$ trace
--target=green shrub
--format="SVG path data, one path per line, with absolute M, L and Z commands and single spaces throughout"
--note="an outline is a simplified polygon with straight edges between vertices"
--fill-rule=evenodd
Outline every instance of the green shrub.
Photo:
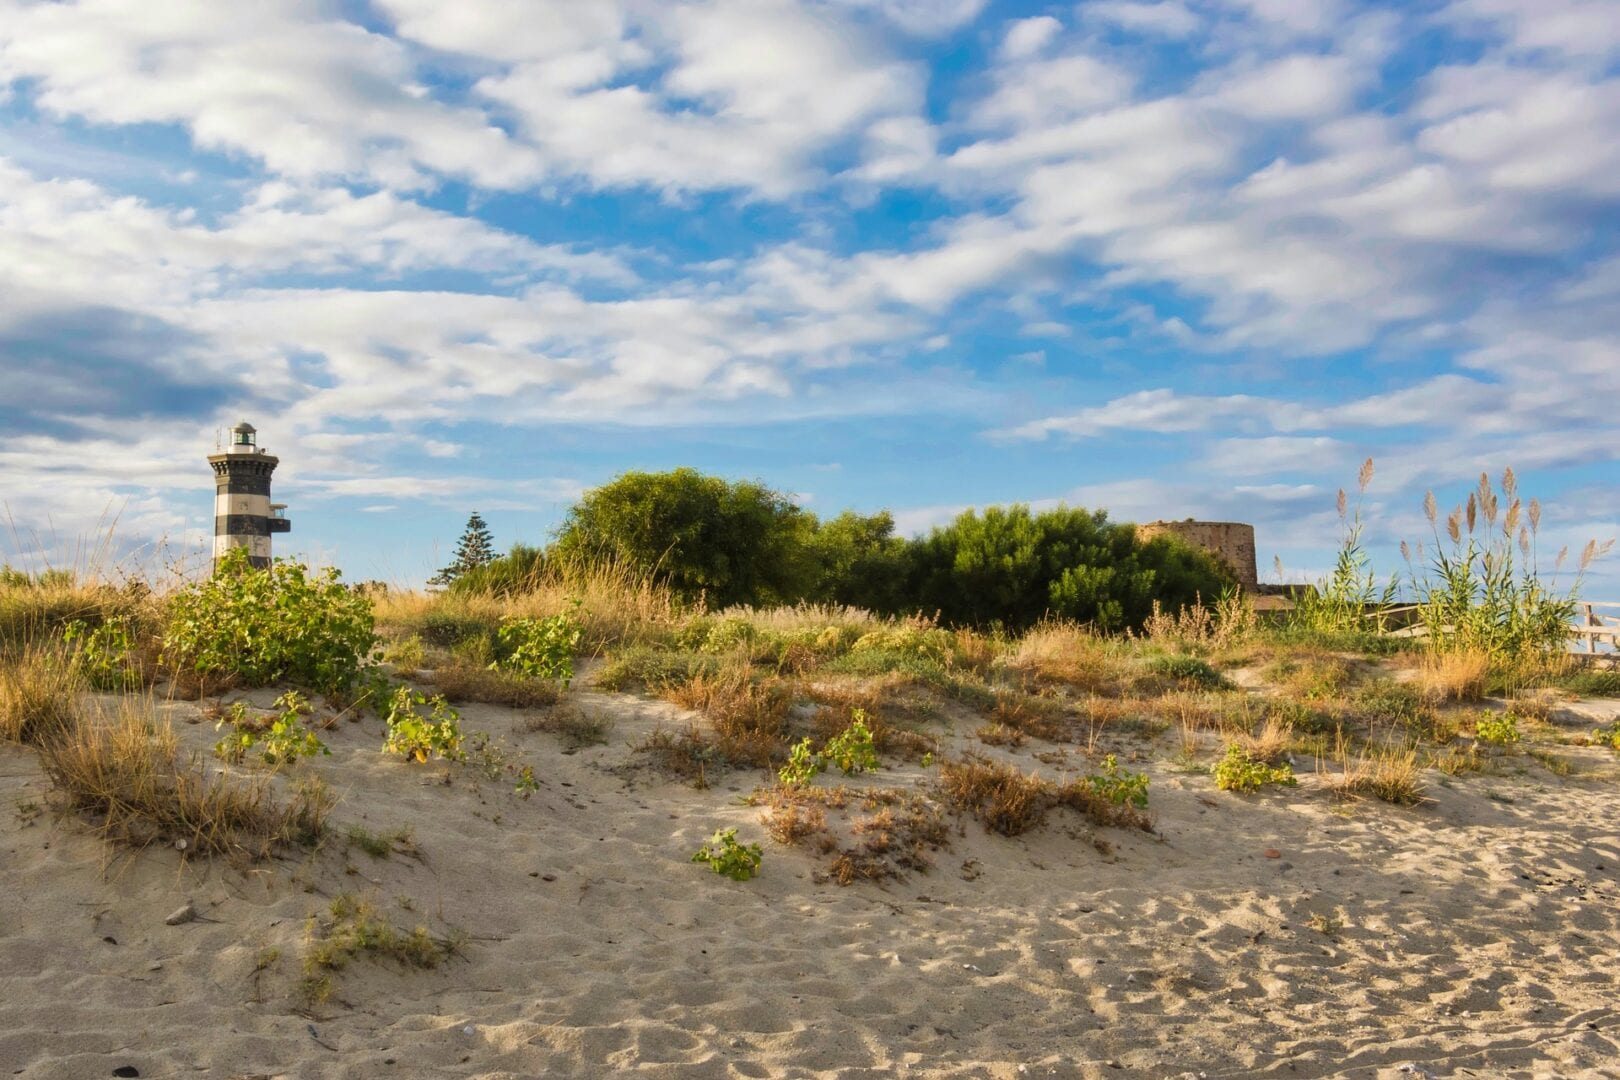
M 398 687 L 393 695 L 385 721 L 388 731 L 384 746 L 384 752 L 397 754 L 423 764 L 434 754 L 446 759 L 458 761 L 465 759 L 459 713 L 438 694 L 430 699 L 408 687 Z M 432 710 L 425 716 L 421 710 L 430 704 Z
M 279 560 L 266 570 L 252 567 L 244 549 L 233 549 L 221 561 L 213 578 L 178 591 L 168 602 L 163 639 L 163 663 L 204 676 L 232 677 L 251 687 L 289 680 L 322 692 L 343 692 L 355 684 L 377 643 L 371 599 L 342 585 L 338 570 L 329 568 L 313 578 L 303 564 Z
M 1275 766 L 1254 759 L 1243 746 L 1234 743 L 1228 745 L 1224 758 L 1216 764 L 1213 773 L 1217 788 L 1240 793 L 1253 793 L 1269 783 L 1293 787 L 1297 782 L 1290 764 L 1285 763 Z
M 1081 782 L 1098 796 L 1117 805 L 1147 809 L 1149 780 L 1146 774 L 1120 769 L 1116 755 L 1110 754 L 1105 757 L 1101 774 L 1096 774 L 1082 778 Z
M 714 872 L 737 881 L 746 881 L 756 876 L 764 854 L 759 844 L 742 845 L 737 842 L 735 828 L 717 831 L 704 846 L 692 855 L 691 862 L 708 864 Z
M 508 618 L 496 633 L 501 659 L 492 665 L 532 678 L 555 680 L 565 686 L 571 681 L 573 674 L 573 656 L 581 640 L 582 628 L 573 614 L 561 614 L 545 618 Z
M 1064 508 L 1034 514 L 1024 505 L 968 512 L 907 547 L 906 608 L 937 613 L 948 623 L 1026 628 L 1048 617 L 1090 624 L 1107 631 L 1141 626 L 1153 612 L 1153 601 L 1172 611 L 1197 603 L 1200 596 L 1218 596 L 1232 581 L 1230 573 L 1216 557 L 1168 535 L 1140 541 L 1133 525 L 1109 523 L 1106 512 Z
M 825 767 L 821 758 L 812 752 L 812 738 L 806 737 L 792 747 L 787 763 L 778 771 L 779 783 L 791 787 L 800 787 L 810 783 Z
M 1518 724 L 1518 717 L 1510 711 L 1498 713 L 1487 711 L 1481 714 L 1475 724 L 1475 734 L 1481 741 L 1500 746 L 1508 746 L 1520 742 L 1523 737 Z
M 836 736 L 828 740 L 819 757 L 825 765 L 835 765 L 847 776 L 866 771 L 876 771 L 880 766 L 871 731 L 866 722 L 867 716 L 863 709 L 857 708 L 852 711 L 852 723 Z
M 1185 655 L 1162 655 L 1151 658 L 1146 667 L 1151 672 L 1200 689 L 1226 689 L 1231 686 L 1224 677 L 1203 659 Z
M 256 747 L 263 761 L 271 765 L 291 764 L 304 757 L 330 754 L 330 749 L 303 723 L 303 716 L 310 710 L 309 701 L 296 691 L 288 691 L 276 699 L 274 707 L 281 711 L 266 729 L 260 730 L 250 720 L 245 702 L 236 702 L 216 725 L 216 731 L 230 723 L 233 732 L 215 745 L 215 752 L 221 759 L 232 762 L 241 761 L 247 751 Z
M 1614 750 L 1620 753 L 1620 720 L 1616 720 L 1607 727 L 1594 729 L 1591 738 L 1596 743 Z
M 782 494 L 752 481 L 731 482 L 683 468 L 663 473 L 629 472 L 588 493 L 572 508 L 559 533 L 555 552 L 565 557 L 617 561 L 654 576 L 687 602 L 705 600 L 714 607 L 792 602 L 808 595 L 816 585 L 817 566 L 809 545 L 816 520 Z

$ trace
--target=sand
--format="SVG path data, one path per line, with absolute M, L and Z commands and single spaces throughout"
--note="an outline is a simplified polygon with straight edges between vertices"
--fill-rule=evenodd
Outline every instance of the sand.
M 1043 830 L 1010 840 L 963 822 L 931 872 L 883 885 L 818 883 L 812 855 L 771 844 L 744 796 L 762 776 L 735 772 L 700 792 L 639 768 L 626 744 L 686 715 L 666 703 L 581 690 L 570 695 L 577 706 L 615 719 L 609 745 L 568 754 L 554 735 L 523 732 L 519 713 L 469 705 L 463 719 L 535 766 L 542 788 L 527 801 L 468 767 L 412 766 L 379 755 L 380 723 L 341 724 L 327 735 L 334 755 L 297 768 L 324 776 L 342 793 L 334 827 L 412 828 L 421 858 L 374 859 L 341 843 L 248 867 L 188 860 L 170 848 L 114 853 L 81 821 L 42 810 L 46 787 L 31 752 L 0 746 L 0 1075 L 81 1080 L 132 1065 L 142 1077 L 753 1077 L 1620 1076 L 1620 820 L 1614 757 L 1596 748 L 1566 752 L 1587 775 L 1560 779 L 1530 760 L 1499 775 L 1429 776 L 1431 803 L 1412 809 L 1333 802 L 1310 775 L 1290 791 L 1243 798 L 1214 790 L 1210 777 L 1150 763 L 1156 834 L 1094 829 L 1060 813 Z M 401 924 L 465 930 L 463 954 L 428 972 L 361 960 L 340 975 L 335 998 L 305 1014 L 295 993 L 307 918 L 344 889 L 372 897 Z M 767 847 L 761 876 L 736 884 L 689 862 L 690 852 L 722 825 Z M 190 744 L 206 748 L 216 736 L 191 703 L 161 705 Z M 885 769 L 880 784 L 926 782 L 927 770 L 916 764 Z M 203 918 L 171 927 L 164 918 L 189 899 Z M 1039 743 L 1000 756 L 1035 766 Z M 1592 713 L 1559 718 L 1574 730 Z M 267 948 L 280 958 L 256 972 Z

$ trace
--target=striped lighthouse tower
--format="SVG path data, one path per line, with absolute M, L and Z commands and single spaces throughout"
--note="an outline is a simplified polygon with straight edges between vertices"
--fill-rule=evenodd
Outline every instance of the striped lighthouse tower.
M 214 567 L 233 548 L 246 548 L 252 566 L 266 568 L 271 564 L 271 534 L 290 531 L 291 523 L 284 517 L 285 505 L 270 502 L 271 477 L 280 459 L 266 453 L 256 445 L 256 429 L 244 420 L 233 429 L 230 445 L 225 452 L 208 456 L 216 480 Z

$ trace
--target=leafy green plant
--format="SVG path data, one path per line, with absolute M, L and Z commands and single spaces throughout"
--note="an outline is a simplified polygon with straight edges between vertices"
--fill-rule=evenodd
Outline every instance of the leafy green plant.
M 408 687 L 400 687 L 393 693 L 385 720 L 388 730 L 383 750 L 423 764 L 434 755 L 450 760 L 459 761 L 464 759 L 459 713 L 446 702 L 441 694 L 430 699 Z M 432 710 L 425 715 L 422 710 L 430 705 Z
M 97 690 L 110 691 L 128 690 L 140 685 L 140 674 L 134 663 L 135 643 L 128 619 L 114 615 L 95 626 L 81 619 L 72 620 L 63 628 L 63 641 L 75 650 L 74 661 L 89 684 Z
M 215 745 L 215 754 L 224 760 L 235 762 L 240 761 L 250 749 L 257 748 L 264 763 L 278 766 L 293 763 L 302 758 L 320 755 L 330 755 L 330 749 L 304 724 L 303 716 L 310 711 L 309 701 L 296 691 L 288 691 L 276 699 L 274 706 L 281 711 L 268 726 L 260 730 L 249 716 L 246 703 L 238 700 L 216 725 L 216 731 L 229 723 L 233 731 Z
M 863 709 L 857 708 L 852 711 L 852 722 L 845 730 L 827 741 L 820 755 L 823 765 L 835 765 L 847 776 L 866 771 L 875 771 L 881 767 L 877 755 L 872 732 L 866 722 L 867 716 Z
M 1616 720 L 1607 727 L 1595 729 L 1592 733 L 1591 737 L 1594 742 L 1620 752 L 1620 720 Z
M 1511 711 L 1497 713 L 1485 711 L 1476 722 L 1475 734 L 1481 741 L 1498 746 L 1508 746 L 1520 742 L 1523 737 L 1518 724 L 1518 717 Z
M 502 623 L 496 634 L 501 659 L 490 666 L 503 668 L 531 678 L 556 680 L 566 686 L 573 676 L 573 657 L 582 637 L 582 627 L 572 612 L 544 618 L 509 618 Z M 573 606 L 576 612 L 580 602 L 575 600 Z
M 1147 809 L 1149 778 L 1144 774 L 1120 768 L 1116 755 L 1110 754 L 1104 758 L 1102 773 L 1082 778 L 1081 782 L 1100 797 L 1118 805 L 1127 805 L 1142 809 Z
M 791 787 L 800 787 L 809 783 L 824 767 L 822 760 L 812 752 L 812 738 L 806 737 L 792 747 L 787 763 L 778 771 L 778 778 L 781 784 Z
M 165 664 L 200 675 L 235 679 L 254 687 L 288 679 L 323 692 L 347 691 L 356 683 L 377 642 L 371 598 L 349 588 L 340 582 L 340 572 L 330 567 L 314 577 L 298 562 L 278 561 L 266 570 L 252 567 L 243 548 L 228 552 L 210 579 L 184 588 L 170 598 L 166 611 L 161 656 Z
M 523 765 L 519 771 L 514 793 L 527 800 L 531 795 L 539 790 L 539 784 L 535 775 L 532 765 Z
M 738 881 L 746 881 L 756 876 L 764 854 L 759 844 L 744 845 L 737 842 L 735 828 L 717 831 L 690 859 L 695 863 L 706 863 L 716 873 Z
M 1148 664 L 1149 671 L 1201 689 L 1222 689 L 1230 687 L 1228 681 L 1206 661 L 1197 657 L 1177 654 L 1154 657 Z
M 1214 767 L 1213 773 L 1217 788 L 1240 793 L 1253 793 L 1269 783 L 1293 787 L 1297 782 L 1290 764 L 1285 763 L 1273 766 L 1253 758 L 1243 746 L 1233 743 L 1228 745 L 1225 755 Z

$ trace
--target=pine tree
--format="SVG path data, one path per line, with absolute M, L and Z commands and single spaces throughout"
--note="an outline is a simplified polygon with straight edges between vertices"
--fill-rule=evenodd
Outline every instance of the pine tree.
M 454 560 L 450 565 L 440 570 L 428 583 L 435 585 L 448 585 L 463 574 L 475 568 L 494 561 L 497 557 L 493 547 L 493 537 L 487 525 L 478 512 L 474 511 L 471 515 L 456 548 Z

